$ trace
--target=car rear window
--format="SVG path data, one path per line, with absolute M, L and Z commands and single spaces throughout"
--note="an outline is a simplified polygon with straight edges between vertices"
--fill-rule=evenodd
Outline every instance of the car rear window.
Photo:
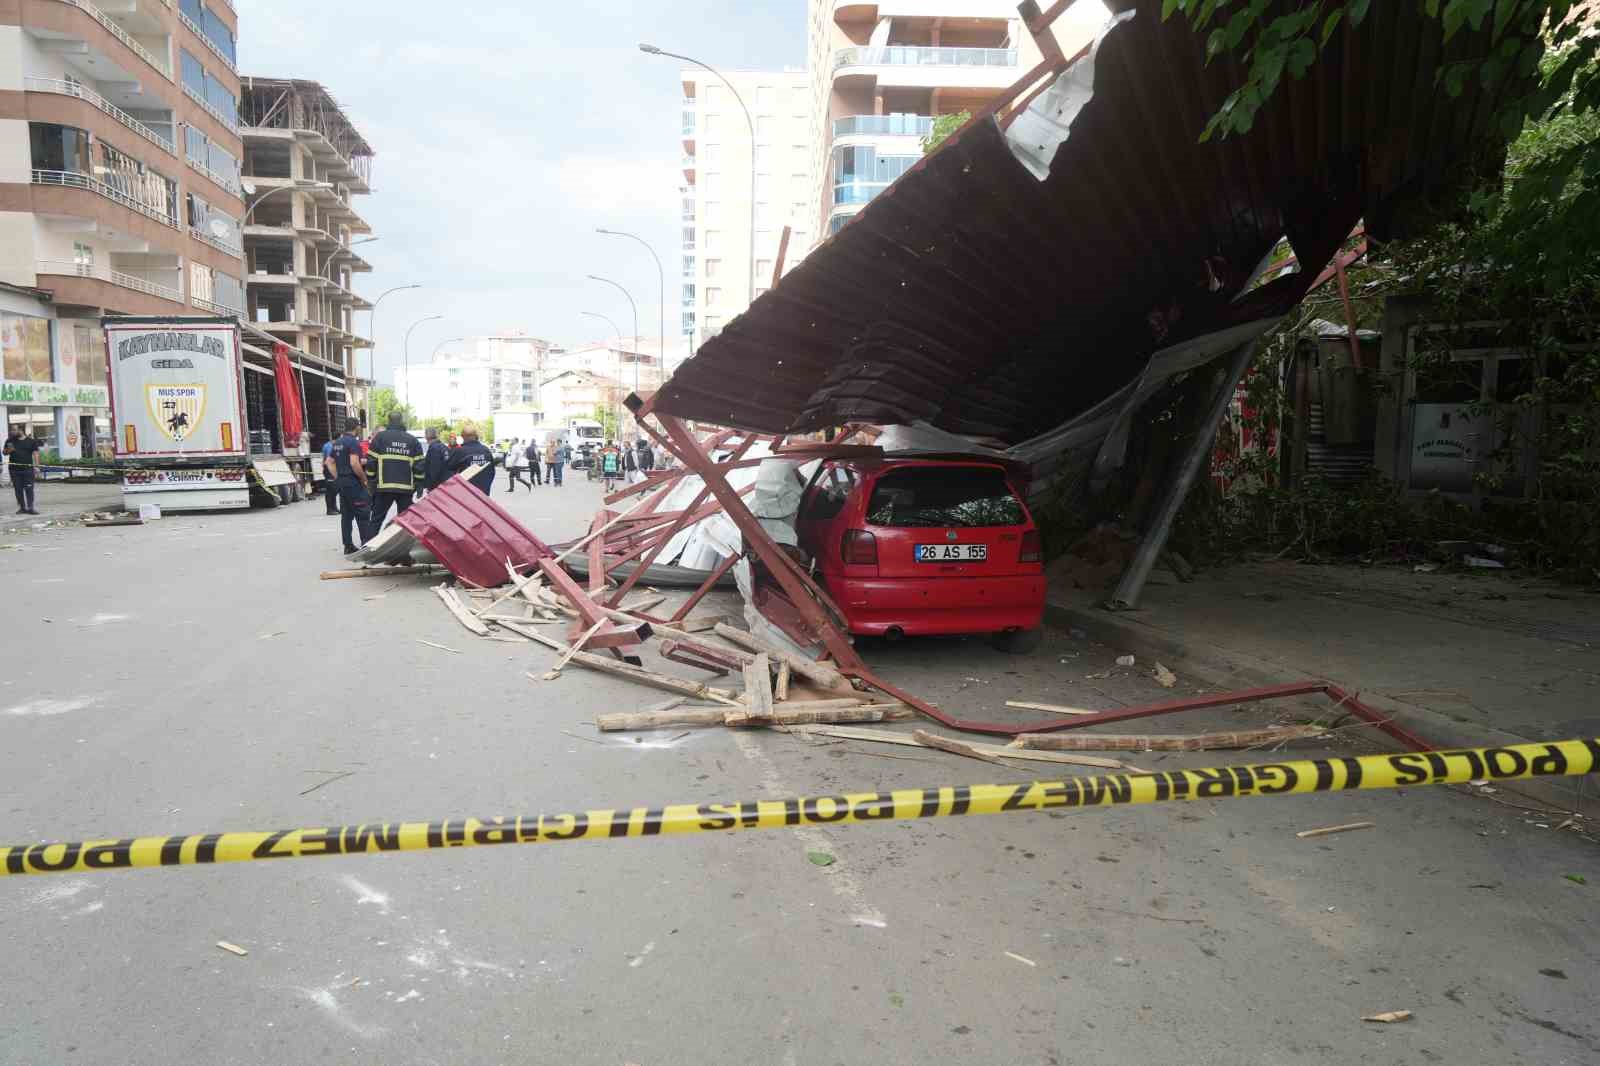
M 992 468 L 956 467 L 916 467 L 887 473 L 876 480 L 867 510 L 867 521 L 874 525 L 888 527 L 989 527 L 1022 525 L 1025 521 L 1023 506 L 1011 490 L 1002 471 Z

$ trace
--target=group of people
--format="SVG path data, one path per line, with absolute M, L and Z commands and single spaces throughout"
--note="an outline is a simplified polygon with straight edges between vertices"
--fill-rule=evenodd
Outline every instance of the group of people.
M 506 450 L 504 461 L 508 479 L 508 492 L 514 492 L 516 484 L 523 483 L 527 489 L 547 483 L 557 488 L 563 484 L 563 468 L 570 459 L 570 448 L 551 434 L 543 443 L 533 440 L 525 442 L 513 437 Z
M 655 453 L 643 437 L 636 439 L 632 447 L 609 440 L 591 459 L 597 465 L 608 492 L 616 487 L 617 482 L 625 479 L 627 483 L 633 484 L 643 480 L 657 466 Z
M 35 507 L 35 483 L 40 463 L 40 454 L 46 443 L 36 437 L 24 434 L 19 428 L 11 427 L 2 451 L 8 462 L 11 482 L 18 505 L 18 514 L 36 515 L 40 513 Z
M 470 482 L 487 496 L 493 489 L 495 454 L 478 439 L 477 431 L 469 427 L 461 431 L 462 442 L 455 448 L 447 448 L 433 428 L 426 429 L 426 447 L 406 430 L 404 415 L 392 414 L 386 428 L 365 442 L 357 436 L 362 424 L 356 418 L 346 420 L 343 434 L 323 446 L 327 514 L 339 513 L 344 552 L 351 555 L 380 531 L 392 507 L 396 514 L 405 513 L 417 496 L 438 487 L 449 476 L 471 469 Z

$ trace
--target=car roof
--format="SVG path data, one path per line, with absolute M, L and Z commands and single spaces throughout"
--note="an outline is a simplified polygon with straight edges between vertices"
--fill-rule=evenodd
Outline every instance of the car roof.
M 1024 482 L 1029 478 L 1029 464 L 1003 457 L 951 452 L 898 452 L 890 455 L 838 460 L 856 467 L 864 473 L 883 473 L 894 469 L 935 466 L 997 468 Z

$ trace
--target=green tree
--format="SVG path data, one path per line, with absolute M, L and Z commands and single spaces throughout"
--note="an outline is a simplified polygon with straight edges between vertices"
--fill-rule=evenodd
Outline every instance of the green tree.
M 619 432 L 619 421 L 616 411 L 608 405 L 602 404 L 597 404 L 591 417 L 602 424 L 605 440 L 616 440 Z
M 376 424 L 374 429 L 386 426 L 390 413 L 398 411 L 404 415 L 407 427 L 415 423 L 415 412 L 407 405 L 400 403 L 393 387 L 382 386 L 373 389 L 371 396 L 371 403 Z
M 969 121 L 972 116 L 970 111 L 964 110 L 959 112 L 946 114 L 935 117 L 929 133 L 922 138 L 921 143 L 924 154 L 931 153 L 950 136 Z

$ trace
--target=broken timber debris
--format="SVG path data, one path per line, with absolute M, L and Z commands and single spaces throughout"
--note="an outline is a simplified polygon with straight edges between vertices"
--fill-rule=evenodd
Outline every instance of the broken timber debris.
M 1253 747 L 1316 737 L 1326 732 L 1322 726 L 1297 725 L 1254 730 L 1184 735 L 1097 734 L 1089 733 L 1065 734 L 1021 734 L 1011 741 L 1011 747 L 1038 750 L 1067 751 L 1099 750 L 1116 751 L 1195 751 Z
M 658 712 L 628 712 L 598 715 L 596 719 L 597 727 L 603 732 L 632 731 L 689 726 L 733 726 L 754 725 L 805 726 L 817 724 L 873 722 L 900 720 L 912 717 L 914 712 L 900 704 L 865 705 L 845 700 L 798 702 L 774 708 L 766 718 L 758 720 L 742 710 L 677 708 Z

